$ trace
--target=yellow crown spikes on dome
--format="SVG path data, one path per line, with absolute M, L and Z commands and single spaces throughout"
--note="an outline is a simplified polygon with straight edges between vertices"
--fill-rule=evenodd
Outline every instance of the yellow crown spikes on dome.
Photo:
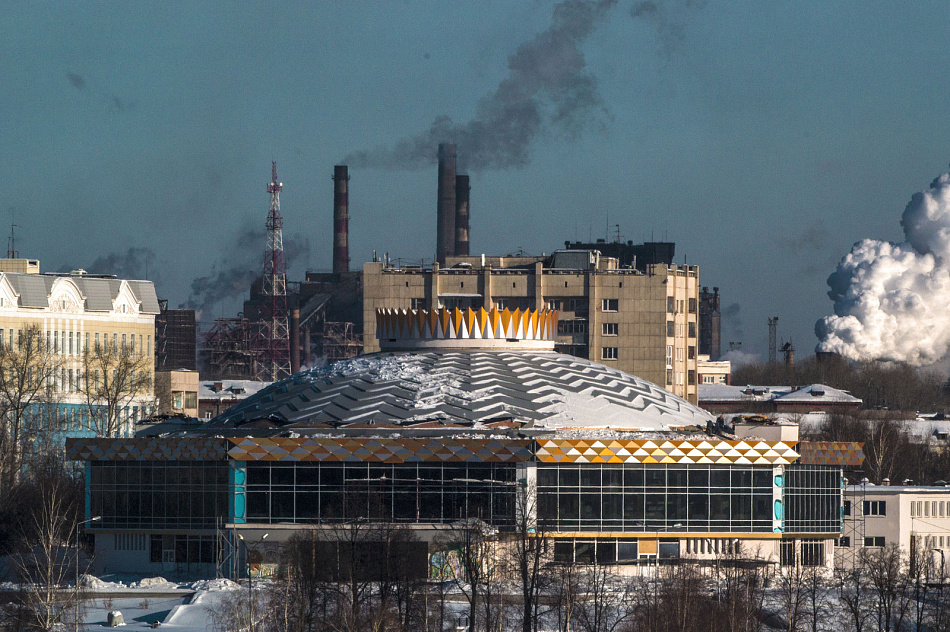
M 557 336 L 558 310 L 499 310 L 444 308 L 431 310 L 393 309 L 380 308 L 376 310 L 377 322 L 377 337 L 382 349 L 443 347 L 450 348 L 517 348 L 552 349 Z

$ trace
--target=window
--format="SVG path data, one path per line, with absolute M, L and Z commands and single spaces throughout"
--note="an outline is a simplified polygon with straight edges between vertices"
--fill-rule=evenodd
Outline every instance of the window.
M 173 399 L 173 408 L 179 410 L 183 408 L 183 399 L 184 395 L 182 391 L 176 391 L 172 393 Z
M 880 547 L 882 548 L 886 545 L 884 536 L 869 536 L 864 538 L 864 547 Z
M 692 360 L 696 358 L 696 348 L 693 344 L 688 347 L 687 359 Z
M 549 310 L 561 310 L 561 299 L 553 299 L 548 301 L 547 306 Z
M 619 299 L 602 299 L 602 312 L 617 312 L 619 308 Z
M 673 345 L 667 345 L 666 350 L 666 364 L 667 368 L 671 368 L 673 363 Z
M 564 320 L 558 322 L 558 334 L 565 335 L 580 333 L 586 333 L 586 320 L 580 319 L 576 319 L 574 320 Z
M 844 501 L 844 515 L 846 516 L 850 516 L 851 514 L 851 505 L 852 505 L 851 501 Z
M 184 407 L 192 409 L 197 407 L 197 392 L 185 392 L 185 403 Z
M 850 536 L 842 536 L 841 538 L 837 539 L 835 545 L 836 547 L 847 548 L 851 546 L 850 541 Z
M 672 385 L 673 383 L 673 370 L 670 368 L 667 369 L 666 384 L 668 385 Z
M 865 516 L 886 516 L 886 501 L 863 501 L 863 512 Z
M 618 336 L 619 332 L 619 327 L 618 323 L 602 323 L 602 336 Z
M 801 543 L 801 566 L 824 566 L 824 542 L 820 540 L 803 540 Z
M 676 360 L 680 362 L 684 360 L 684 349 L 680 347 L 676 349 Z
M 696 313 L 697 309 L 697 299 L 693 298 L 689 298 L 688 301 L 688 309 L 689 313 Z
M 673 314 L 671 313 L 675 313 L 675 301 L 674 297 L 668 297 L 667 300 L 667 312 Z
M 614 360 L 618 359 L 618 347 L 602 347 L 602 360 Z
M 425 300 L 424 298 L 410 298 L 410 308 L 414 310 L 424 309 Z
M 696 323 L 694 322 L 689 322 L 688 325 L 688 337 L 693 338 L 695 338 L 697 334 L 696 333 Z
M 688 370 L 688 384 L 691 385 L 696 385 L 696 371 L 694 370 Z
M 674 337 L 675 333 L 675 323 L 672 321 L 667 321 L 667 337 Z

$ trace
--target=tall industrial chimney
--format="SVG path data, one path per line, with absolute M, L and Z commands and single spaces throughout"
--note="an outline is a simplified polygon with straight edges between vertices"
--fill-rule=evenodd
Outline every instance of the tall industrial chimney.
M 436 257 L 439 264 L 444 265 L 446 257 L 454 255 L 456 234 L 455 227 L 456 203 L 456 149 L 454 144 L 448 143 L 439 144 L 438 155 L 438 181 L 437 242 Z
M 344 165 L 336 165 L 334 169 L 333 179 L 334 183 L 334 205 L 333 218 L 334 226 L 333 249 L 333 272 L 339 274 L 349 272 L 348 233 L 348 167 Z
M 467 256 L 470 254 L 469 249 L 469 208 L 470 192 L 469 175 L 457 175 L 455 187 L 456 204 L 455 209 L 455 243 L 454 247 L 456 256 Z

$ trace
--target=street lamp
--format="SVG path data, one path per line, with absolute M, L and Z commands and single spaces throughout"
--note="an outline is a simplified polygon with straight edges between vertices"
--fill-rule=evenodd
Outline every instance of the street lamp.
M 255 626 L 254 619 L 254 601 L 252 591 L 252 582 L 253 578 L 251 570 L 248 545 L 242 534 L 238 533 L 238 537 L 244 546 L 245 558 L 245 562 L 248 578 L 248 590 L 249 622 L 248 629 L 253 631 Z M 260 540 L 262 542 L 268 537 L 269 533 L 265 533 Z
M 80 531 L 80 527 L 89 523 L 101 520 L 101 516 L 95 516 L 80 522 L 76 526 L 76 543 L 75 566 L 75 584 L 74 589 L 78 595 L 79 583 L 79 565 L 80 543 L 79 537 Z M 75 631 L 78 632 L 79 628 L 79 611 L 78 607 L 74 619 L 75 627 Z

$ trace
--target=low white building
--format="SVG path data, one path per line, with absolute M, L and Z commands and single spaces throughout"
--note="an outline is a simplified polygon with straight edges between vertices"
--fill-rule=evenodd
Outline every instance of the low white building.
M 950 555 L 950 487 L 934 486 L 879 486 L 867 484 L 846 486 L 844 509 L 845 516 L 843 533 L 838 542 L 836 561 L 841 565 L 849 558 L 857 559 L 862 549 L 879 549 L 896 544 L 906 555 L 918 550 L 932 550 L 944 557 L 944 552 Z

